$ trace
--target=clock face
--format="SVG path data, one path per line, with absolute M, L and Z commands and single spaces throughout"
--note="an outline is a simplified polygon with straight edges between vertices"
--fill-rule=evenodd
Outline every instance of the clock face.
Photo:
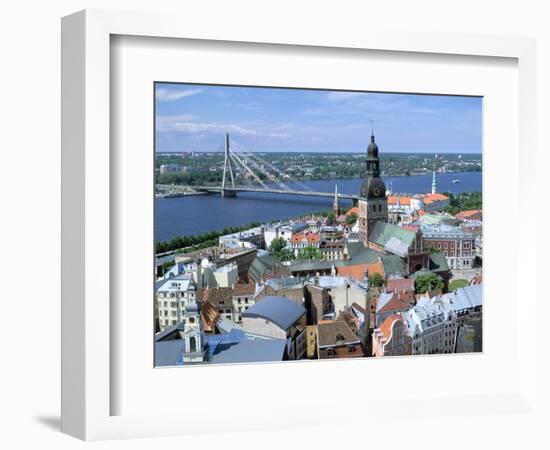
M 380 194 L 380 189 L 376 187 L 373 190 L 374 197 L 375 196 L 379 196 Z

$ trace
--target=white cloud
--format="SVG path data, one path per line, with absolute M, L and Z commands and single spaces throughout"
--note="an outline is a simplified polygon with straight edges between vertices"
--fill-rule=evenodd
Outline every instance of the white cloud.
M 228 132 L 236 135 L 280 139 L 287 139 L 292 136 L 287 132 L 273 131 L 262 129 L 253 129 L 234 124 L 212 123 L 193 122 L 191 117 L 183 116 L 161 116 L 157 118 L 156 125 L 157 132 L 180 132 L 192 135 L 211 133 L 219 133 Z
M 196 95 L 202 92 L 202 89 L 176 89 L 158 88 L 156 91 L 156 100 L 163 102 L 176 101 L 186 97 Z
M 355 92 L 339 91 L 333 91 L 326 94 L 326 99 L 332 102 L 338 102 L 361 97 L 365 95 L 364 93 Z

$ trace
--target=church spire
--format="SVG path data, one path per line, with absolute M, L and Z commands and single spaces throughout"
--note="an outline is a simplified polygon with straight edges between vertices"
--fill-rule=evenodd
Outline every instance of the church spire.
M 435 170 L 432 173 L 432 194 L 436 194 L 437 190 L 437 186 Z

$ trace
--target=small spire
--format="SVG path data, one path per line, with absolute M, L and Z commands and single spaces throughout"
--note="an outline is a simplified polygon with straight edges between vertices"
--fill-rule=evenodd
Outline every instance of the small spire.
M 371 142 L 375 142 L 374 132 L 373 125 L 373 121 L 372 119 L 370 120 L 371 124 Z

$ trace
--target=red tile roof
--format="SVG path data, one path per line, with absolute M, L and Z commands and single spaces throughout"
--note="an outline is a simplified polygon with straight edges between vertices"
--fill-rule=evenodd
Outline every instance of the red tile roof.
M 346 216 L 348 216 L 352 214 L 356 214 L 354 215 L 359 216 L 359 208 L 357 207 L 352 207 L 346 214 Z
M 388 205 L 397 205 L 397 201 L 399 198 L 399 202 L 401 206 L 408 206 L 410 205 L 411 197 L 405 196 L 389 196 L 387 199 Z
M 242 283 L 238 283 L 234 286 L 233 291 L 233 296 L 253 295 L 255 292 L 255 284 L 253 283 L 247 283 L 249 284 Z
M 387 291 L 390 292 L 395 292 L 403 290 L 414 289 L 414 280 L 412 279 L 391 279 L 387 281 Z
M 474 217 L 481 217 L 482 210 L 465 210 L 467 211 L 462 211 L 456 214 L 455 217 L 461 219 L 471 219 Z
M 384 320 L 379 329 L 383 336 L 387 339 L 389 339 L 391 335 L 393 326 L 397 321 L 402 320 L 402 319 L 401 315 L 397 314 L 392 314 Z
M 367 264 L 356 264 L 358 265 L 342 266 L 336 268 L 338 276 L 347 276 L 355 278 L 357 280 L 363 280 L 365 277 L 365 273 L 367 270 Z
M 439 193 L 434 193 L 436 194 L 429 194 L 425 196 L 423 200 L 425 204 L 430 204 L 437 201 L 443 201 L 448 200 L 448 197 L 444 195 Z
M 378 261 L 379 262 L 367 264 L 368 263 L 337 267 L 336 269 L 339 276 L 347 276 L 355 278 L 357 280 L 364 280 L 366 270 L 370 276 L 374 273 L 378 273 L 384 277 L 385 276 L 382 263 Z
M 307 232 L 305 233 L 299 233 L 292 235 L 291 240 L 292 243 L 299 243 L 304 241 L 305 240 L 309 243 L 318 243 L 320 240 L 320 233 Z
M 414 303 L 414 291 L 410 290 L 408 291 L 403 291 L 399 294 L 395 293 L 390 301 L 389 301 L 377 312 L 380 313 L 391 311 L 398 311 L 407 310 L 411 307 L 411 303 Z

